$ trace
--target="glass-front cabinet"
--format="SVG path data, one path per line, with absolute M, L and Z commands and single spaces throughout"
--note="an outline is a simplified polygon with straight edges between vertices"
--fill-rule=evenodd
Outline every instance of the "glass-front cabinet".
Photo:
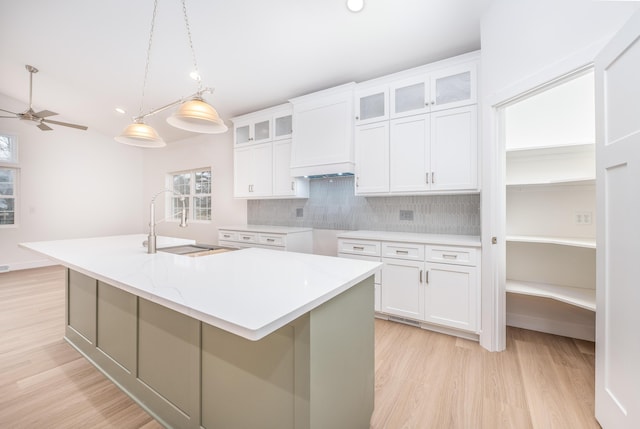
M 286 139 L 290 139 L 292 135 L 292 106 L 288 103 L 267 109 L 233 118 L 234 128 L 234 137 L 235 145 L 254 144 L 265 143 L 271 141 Z
M 411 70 L 411 73 L 404 73 L 360 84 L 356 92 L 356 125 L 363 125 L 380 121 L 433 112 L 441 110 L 475 104 L 477 100 L 477 68 L 475 60 L 466 63 L 429 70 L 423 67 Z
M 433 72 L 430 79 L 430 99 L 431 111 L 453 108 L 477 103 L 477 68 L 475 63 L 472 64 L 466 64 Z

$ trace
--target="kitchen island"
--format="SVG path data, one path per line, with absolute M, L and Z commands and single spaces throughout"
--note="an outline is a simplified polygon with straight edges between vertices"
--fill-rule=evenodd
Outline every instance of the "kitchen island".
M 380 264 L 314 255 L 258 249 L 248 249 L 198 257 L 165 253 L 148 254 L 143 244 L 145 235 L 124 236 L 28 243 L 21 245 L 46 256 L 68 268 L 67 285 L 66 340 L 166 427 L 187 428 L 368 428 L 373 406 L 374 377 L 373 274 Z M 193 243 L 189 240 L 158 237 L 158 248 Z

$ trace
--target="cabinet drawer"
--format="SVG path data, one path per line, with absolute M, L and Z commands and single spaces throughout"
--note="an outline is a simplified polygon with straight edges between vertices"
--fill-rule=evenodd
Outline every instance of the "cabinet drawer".
M 218 239 L 220 240 L 233 241 L 238 241 L 238 233 L 234 231 L 219 231 L 218 235 Z
M 438 246 L 427 246 L 426 260 L 432 262 L 462 265 L 477 266 L 477 250 L 473 248 Z
M 241 242 L 242 243 L 257 243 L 258 241 L 258 235 L 255 233 L 253 233 L 239 232 L 237 236 L 237 241 Z
M 380 256 L 380 242 L 376 241 L 358 240 L 342 239 L 338 239 L 338 253 L 346 253 L 362 255 L 376 256 Z
M 384 242 L 386 243 L 382 243 L 382 256 L 388 258 L 393 258 L 424 261 L 425 253 L 425 246 L 420 244 L 406 243 Z
M 273 246 L 285 247 L 286 241 L 285 236 L 280 235 L 264 234 L 258 234 L 258 243 L 266 245 Z

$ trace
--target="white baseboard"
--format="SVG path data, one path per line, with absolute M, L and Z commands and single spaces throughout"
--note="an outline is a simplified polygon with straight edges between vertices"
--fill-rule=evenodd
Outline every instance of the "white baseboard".
M 537 331 L 574 338 L 590 341 L 595 341 L 595 326 L 548 319 L 507 312 L 506 317 L 506 324 L 510 326 Z

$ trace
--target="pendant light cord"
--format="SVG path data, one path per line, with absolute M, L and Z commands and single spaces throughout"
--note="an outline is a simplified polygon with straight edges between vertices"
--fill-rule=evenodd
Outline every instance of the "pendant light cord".
M 192 40 L 191 34 L 187 12 L 186 5 L 186 0 L 182 0 L 182 6 L 185 24 L 186 29 L 193 62 L 194 67 L 194 71 L 196 75 L 196 79 L 198 83 L 198 92 L 201 92 L 202 87 L 201 78 L 200 76 L 196 58 L 195 51 Z
M 158 1 L 154 0 L 154 6 L 152 18 L 151 22 L 151 26 L 148 44 L 146 60 L 142 90 L 142 94 L 138 118 L 143 118 L 143 112 L 145 93 L 148 75 L 150 61 L 150 57 L 152 46 L 154 30 L 156 18 L 157 7 Z

